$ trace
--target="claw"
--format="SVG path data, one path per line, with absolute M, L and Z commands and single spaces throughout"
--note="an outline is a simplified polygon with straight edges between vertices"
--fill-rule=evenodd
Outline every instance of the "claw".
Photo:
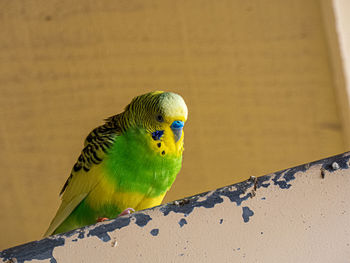
M 103 222 L 104 221 L 109 220 L 109 218 L 103 217 L 99 217 L 97 220 L 97 222 Z
M 128 208 L 126 209 L 119 214 L 118 217 L 120 216 L 127 215 L 131 214 L 131 213 L 136 211 L 132 208 Z
M 132 208 L 128 208 L 126 209 L 119 214 L 118 217 L 131 214 L 132 213 L 136 211 Z M 109 220 L 109 218 L 103 217 L 99 217 L 97 220 L 97 222 L 103 222 L 107 220 Z

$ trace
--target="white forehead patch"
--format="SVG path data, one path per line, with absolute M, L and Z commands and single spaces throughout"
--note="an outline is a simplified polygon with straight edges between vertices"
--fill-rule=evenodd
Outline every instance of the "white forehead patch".
M 161 103 L 164 110 L 164 112 L 167 116 L 172 117 L 184 116 L 185 120 L 187 120 L 188 112 L 188 110 L 185 102 L 181 96 L 177 94 L 169 92 L 166 92 L 162 94 L 162 96 Z

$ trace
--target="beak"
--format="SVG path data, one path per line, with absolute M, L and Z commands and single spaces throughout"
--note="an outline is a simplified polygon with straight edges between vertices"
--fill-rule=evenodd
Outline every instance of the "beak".
M 184 126 L 184 122 L 182 121 L 175 121 L 170 125 L 172 126 L 170 126 L 174 134 L 175 142 L 179 142 L 177 141 L 181 138 L 182 134 L 182 130 Z

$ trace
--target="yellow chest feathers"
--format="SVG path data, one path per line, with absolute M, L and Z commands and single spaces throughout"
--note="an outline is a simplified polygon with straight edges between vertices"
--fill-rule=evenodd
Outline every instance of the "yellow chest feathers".
M 175 143 L 174 135 L 170 127 L 165 127 L 164 129 L 164 133 L 160 138 L 159 140 L 155 140 L 153 139 L 151 133 L 149 136 L 149 146 L 152 150 L 160 155 L 169 155 L 177 157 L 181 156 L 183 152 L 184 148 L 184 132 L 182 132 L 181 138 L 176 142 Z

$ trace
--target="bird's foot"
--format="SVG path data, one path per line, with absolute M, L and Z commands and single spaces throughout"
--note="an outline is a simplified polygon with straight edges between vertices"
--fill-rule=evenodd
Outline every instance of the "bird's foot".
M 131 214 L 131 213 L 136 211 L 132 208 L 128 208 L 126 209 L 119 214 L 118 217 L 120 216 L 127 215 Z
M 131 214 L 132 213 L 136 211 L 132 208 L 128 208 L 126 209 L 119 214 L 118 217 Z M 109 220 L 109 218 L 105 217 L 99 217 L 97 220 L 97 222 L 103 222 L 107 220 Z
M 97 220 L 97 222 L 103 222 L 104 221 L 109 220 L 109 218 L 103 217 L 99 217 Z

